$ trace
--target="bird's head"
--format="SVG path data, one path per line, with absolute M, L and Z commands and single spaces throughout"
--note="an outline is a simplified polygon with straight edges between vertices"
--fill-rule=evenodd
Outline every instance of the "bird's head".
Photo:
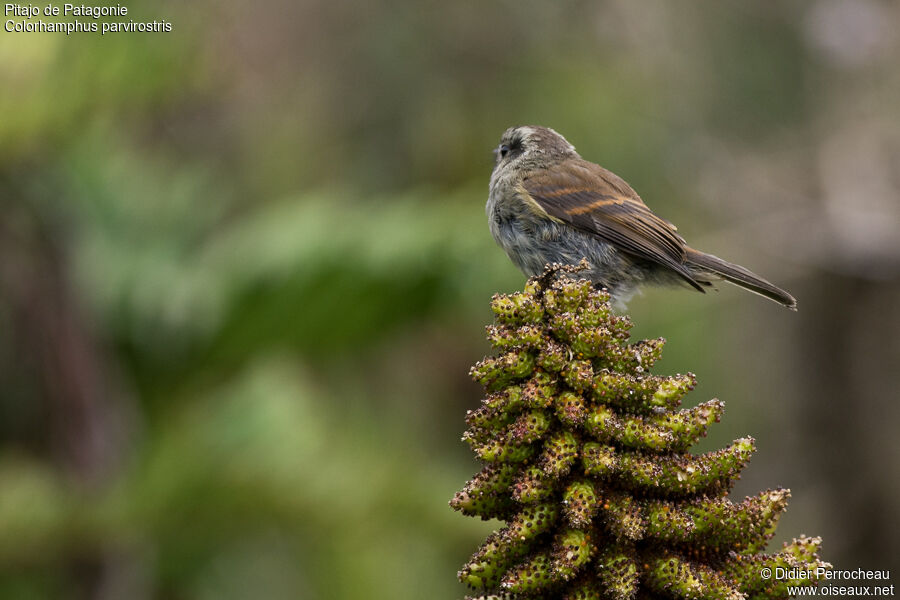
M 546 166 L 555 162 L 578 156 L 574 147 L 561 135 L 552 129 L 539 126 L 518 126 L 507 129 L 501 137 L 500 143 L 494 151 L 495 155 L 495 171 L 510 165 L 526 167 L 533 164 L 538 164 Z

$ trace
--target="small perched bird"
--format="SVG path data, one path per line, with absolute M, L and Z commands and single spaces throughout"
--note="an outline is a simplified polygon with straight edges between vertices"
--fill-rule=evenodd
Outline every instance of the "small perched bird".
M 536 126 L 519 126 L 505 131 L 495 152 L 496 157 L 486 209 L 492 235 L 514 263 L 528 276 L 539 275 L 547 263 L 576 264 L 586 258 L 590 267 L 583 273 L 598 287 L 606 288 L 613 300 L 621 304 L 628 300 L 640 285 L 685 283 L 701 292 L 714 281 L 722 279 L 796 310 L 796 301 L 789 293 L 742 267 L 689 247 L 673 225 L 654 214 L 624 180 L 599 165 L 584 160 L 565 138 L 552 129 Z

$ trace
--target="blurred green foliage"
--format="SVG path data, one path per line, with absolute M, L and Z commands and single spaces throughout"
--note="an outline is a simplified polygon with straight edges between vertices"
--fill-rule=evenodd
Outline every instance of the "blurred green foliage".
M 759 6 L 709 0 L 678 8 L 655 2 L 352 2 L 129 2 L 130 17 L 172 21 L 170 34 L 0 34 L 0 595 L 4 598 L 364 598 L 461 597 L 454 571 L 490 527 L 453 516 L 445 502 L 477 468 L 459 440 L 465 410 L 477 406 L 479 390 L 466 378 L 468 367 L 487 351 L 481 334 L 491 293 L 520 287 L 523 279 L 489 237 L 483 211 L 493 146 L 506 126 L 536 122 L 559 129 L 583 153 L 627 178 L 654 209 L 702 247 L 742 262 L 795 291 L 817 266 L 777 259 L 791 232 L 737 231 L 817 186 L 806 151 L 848 89 L 833 84 L 856 75 L 875 98 L 886 97 L 878 75 L 893 65 L 890 45 L 851 73 L 831 64 L 811 25 L 825 1 Z M 784 465 L 792 420 L 765 420 L 795 393 L 797 417 L 805 389 L 795 370 L 797 321 L 731 289 L 715 296 L 656 290 L 633 302 L 637 336 L 670 338 L 661 372 L 694 370 L 701 376 L 698 397 L 721 396 L 731 415 L 706 448 L 751 432 L 761 447 L 746 489 L 771 485 L 774 469 L 805 510 L 789 511 L 781 530 L 822 532 L 828 557 L 851 556 L 822 521 L 837 518 L 827 501 L 804 500 L 802 462 Z M 771 174 L 774 193 L 755 194 L 758 173 Z M 726 183 L 754 195 L 712 193 Z M 780 185 L 780 168 L 798 188 Z M 778 154 L 785 143 L 799 155 Z

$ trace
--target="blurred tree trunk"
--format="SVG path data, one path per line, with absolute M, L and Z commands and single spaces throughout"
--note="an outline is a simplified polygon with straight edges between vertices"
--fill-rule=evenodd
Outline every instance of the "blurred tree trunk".
M 853 557 L 854 564 L 835 565 L 836 568 L 885 568 L 900 555 L 896 533 L 900 512 L 896 500 L 900 450 L 897 438 L 898 409 L 897 400 L 900 387 L 900 370 L 896 361 L 900 354 L 900 286 L 890 282 L 879 282 L 838 273 L 820 273 L 802 296 L 817 299 L 806 304 L 800 312 L 804 321 L 797 342 L 798 368 L 805 371 L 799 379 L 808 387 L 803 395 L 807 405 L 797 408 L 796 422 L 806 451 L 801 456 L 811 461 L 805 468 L 808 476 L 829 488 L 821 497 L 832 500 L 826 514 L 843 516 L 838 523 L 832 523 L 844 548 L 843 555 Z M 873 463 L 871 456 L 879 456 L 883 459 Z
M 14 198 L 5 203 L 0 227 L 0 285 L 12 327 L 7 336 L 19 381 L 27 381 L 26 399 L 32 393 L 40 406 L 41 422 L 32 424 L 40 431 L 28 432 L 40 451 L 47 453 L 79 494 L 100 493 L 115 477 L 125 457 L 135 430 L 137 411 L 115 376 L 116 371 L 94 328 L 81 309 L 77 295 L 71 284 L 62 241 L 53 226 L 41 212 Z M 95 554 L 70 557 L 74 597 L 97 599 L 119 597 L 126 588 L 131 598 L 136 590 L 126 582 L 134 570 L 122 556 L 101 550 Z

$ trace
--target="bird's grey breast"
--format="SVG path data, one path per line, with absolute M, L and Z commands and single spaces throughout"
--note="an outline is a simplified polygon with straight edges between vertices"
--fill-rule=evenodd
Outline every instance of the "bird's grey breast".
M 519 220 L 527 216 L 527 212 L 523 210 L 524 201 L 519 197 L 520 179 L 512 168 L 499 168 L 492 173 L 489 194 L 486 206 L 486 211 L 491 232 L 497 242 L 506 247 L 509 241 L 509 229 L 521 226 Z

